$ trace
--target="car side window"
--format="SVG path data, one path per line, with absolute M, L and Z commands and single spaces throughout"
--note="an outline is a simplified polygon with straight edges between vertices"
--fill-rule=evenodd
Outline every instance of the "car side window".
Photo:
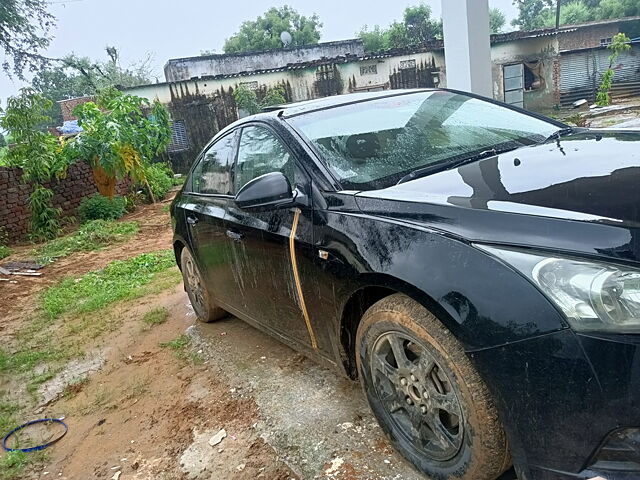
M 242 130 L 235 170 L 235 176 L 236 192 L 251 180 L 267 173 L 279 171 L 287 177 L 293 187 L 295 183 L 295 159 L 280 139 L 267 128 L 258 126 L 248 126 Z
M 230 133 L 213 144 L 204 153 L 199 163 L 194 170 L 192 176 L 192 189 L 195 193 L 210 194 L 222 194 L 226 195 L 232 193 L 231 169 L 233 164 L 233 152 L 235 133 Z

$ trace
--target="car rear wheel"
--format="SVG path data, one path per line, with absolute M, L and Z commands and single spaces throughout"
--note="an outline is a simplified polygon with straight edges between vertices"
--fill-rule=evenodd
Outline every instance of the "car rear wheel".
M 377 302 L 364 315 L 357 332 L 356 357 L 360 379 L 372 410 L 394 447 L 420 470 L 434 480 L 454 479 L 467 480 L 494 480 L 508 468 L 511 462 L 505 434 L 487 388 L 466 355 L 461 345 L 445 327 L 425 308 L 404 295 L 396 294 Z
M 185 289 L 198 319 L 203 322 L 208 323 L 217 320 L 227 315 L 226 311 L 216 305 L 212 300 L 197 266 L 190 251 L 185 246 L 181 253 L 181 268 Z

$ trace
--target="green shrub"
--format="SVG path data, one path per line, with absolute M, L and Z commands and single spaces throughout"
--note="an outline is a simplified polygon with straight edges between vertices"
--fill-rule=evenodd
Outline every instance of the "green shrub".
M 156 201 L 161 200 L 164 198 L 173 185 L 173 171 L 169 168 L 167 164 L 161 163 L 157 163 L 146 167 L 145 172 L 146 179 L 152 191 Z
M 123 216 L 126 211 L 126 203 L 123 197 L 114 197 L 113 200 L 99 194 L 83 199 L 78 209 L 78 213 L 83 223 L 92 220 L 114 220 Z
M 2 245 L 0 245 L 0 259 L 3 259 L 10 255 L 12 253 L 10 248 L 6 246 Z

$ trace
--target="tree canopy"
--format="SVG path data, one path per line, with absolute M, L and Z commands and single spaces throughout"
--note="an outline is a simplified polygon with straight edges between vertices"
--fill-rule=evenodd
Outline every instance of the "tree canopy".
M 560 25 L 581 23 L 590 21 L 617 18 L 640 15 L 640 2 L 636 0 L 561 0 Z M 512 21 L 512 25 L 519 27 L 523 30 L 554 27 L 556 20 L 556 14 L 557 0 L 514 0 L 514 4 L 519 8 L 519 16 Z
M 108 60 L 95 62 L 86 57 L 66 56 L 61 62 L 57 62 L 38 71 L 32 80 L 33 89 L 54 102 L 49 115 L 58 126 L 62 121 L 61 111 L 57 102 L 61 100 L 77 97 L 95 95 L 101 90 L 111 86 L 117 86 L 130 87 L 150 83 L 151 71 L 151 59 L 147 58 L 135 64 L 125 67 L 120 66 L 118 51 L 111 47 L 107 47 L 110 53 Z
M 289 6 L 286 5 L 280 8 L 272 7 L 254 21 L 245 21 L 240 27 L 238 32 L 226 40 L 223 48 L 225 53 L 237 53 L 282 48 L 283 44 L 280 37 L 285 30 L 290 33 L 292 37 L 291 47 L 318 43 L 321 35 L 320 31 L 322 24 L 318 16 L 314 14 L 309 17 L 302 15 Z
M 405 9 L 402 22 L 395 21 L 386 28 L 376 25 L 370 29 L 366 24 L 357 34 L 364 44 L 365 50 L 371 52 L 399 48 L 403 48 L 413 45 L 419 45 L 437 39 L 443 39 L 443 28 L 441 19 L 432 18 L 432 9 L 427 5 L 422 3 L 414 6 L 410 6 Z M 503 12 L 493 7 L 490 11 L 490 27 L 492 33 L 500 33 L 506 22 L 506 18 Z
M 489 13 L 489 17 L 490 29 L 491 33 L 501 33 L 506 23 L 506 16 L 502 11 L 497 8 L 490 8 Z
M 410 6 L 405 9 L 402 22 L 395 21 L 386 28 L 382 28 L 378 24 L 371 29 L 366 25 L 357 33 L 358 37 L 362 40 L 366 51 L 378 51 L 411 46 L 421 44 L 436 39 L 442 38 L 442 22 L 431 17 L 432 12 L 430 7 L 424 4 L 420 4 L 415 6 Z
M 14 74 L 23 80 L 25 70 L 35 71 L 47 64 L 49 60 L 39 53 L 48 46 L 51 39 L 51 30 L 55 24 L 55 19 L 46 9 L 48 2 L 37 0 L 1 0 L 0 5 L 0 48 L 5 52 L 5 57 L 2 63 L 2 69 L 8 74 Z

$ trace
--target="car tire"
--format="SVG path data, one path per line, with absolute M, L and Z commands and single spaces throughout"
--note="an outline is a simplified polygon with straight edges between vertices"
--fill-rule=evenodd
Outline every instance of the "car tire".
M 227 315 L 226 311 L 216 305 L 212 300 L 199 269 L 189 249 L 185 247 L 181 253 L 181 270 L 185 289 L 197 317 L 202 322 L 209 323 L 220 319 Z
M 372 411 L 394 447 L 419 470 L 434 480 L 456 479 L 463 480 L 494 480 L 508 469 L 511 463 L 506 437 L 488 389 L 467 357 L 462 346 L 437 318 L 422 306 L 405 295 L 394 294 L 379 301 L 366 311 L 357 330 L 356 345 L 356 358 L 359 377 Z

